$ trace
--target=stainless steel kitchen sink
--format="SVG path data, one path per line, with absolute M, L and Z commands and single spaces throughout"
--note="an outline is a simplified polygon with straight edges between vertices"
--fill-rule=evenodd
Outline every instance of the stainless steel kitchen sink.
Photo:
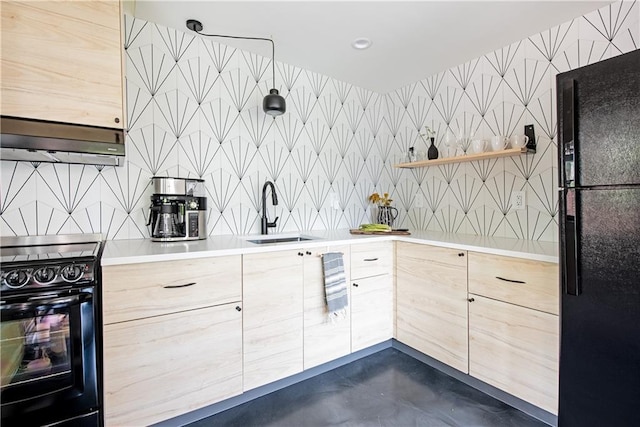
M 259 236 L 246 236 L 242 238 L 250 243 L 257 244 L 270 244 L 292 242 L 301 242 L 305 241 L 316 240 L 317 238 L 312 236 L 300 235 L 263 235 Z

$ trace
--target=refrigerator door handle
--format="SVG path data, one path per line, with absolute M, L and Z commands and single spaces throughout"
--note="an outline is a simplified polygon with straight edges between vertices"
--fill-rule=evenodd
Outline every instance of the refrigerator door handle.
M 576 169 L 577 162 L 576 153 L 577 144 L 575 128 L 575 84 L 574 80 L 568 80 L 563 84 L 561 102 L 562 129 L 559 134 L 561 150 L 561 156 L 562 162 L 560 166 L 561 170 L 561 182 L 563 186 L 568 188 L 578 186 L 577 180 L 578 176 Z
M 579 272 L 579 227 L 577 211 L 579 213 L 579 191 L 572 189 L 568 189 L 565 194 L 566 211 L 565 226 L 564 265 L 563 286 L 564 290 L 567 295 L 579 296 L 581 291 Z

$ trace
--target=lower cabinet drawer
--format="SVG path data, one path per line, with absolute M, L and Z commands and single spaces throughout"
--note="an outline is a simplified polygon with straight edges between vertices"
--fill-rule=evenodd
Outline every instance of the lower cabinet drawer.
M 379 242 L 356 244 L 351 245 L 351 278 L 355 279 L 393 273 L 394 257 L 394 245 L 390 240 L 385 242 Z
M 474 301 L 469 303 L 469 374 L 509 393 L 553 413 L 557 413 L 558 389 L 559 323 L 558 316 L 475 295 L 469 295 Z
M 105 419 L 107 425 L 122 426 L 147 425 L 180 415 L 242 393 L 242 314 L 239 302 L 224 305 L 104 326 L 104 377 Z
M 103 266 L 103 315 L 105 324 L 125 321 L 233 302 L 241 300 L 241 256 L 236 256 L 218 257 L 173 261 L 111 266 Z
M 528 260 L 482 253 L 468 252 L 468 280 L 469 292 L 475 294 L 531 308 L 553 314 L 559 314 L 559 275 L 558 264 L 546 262 Z

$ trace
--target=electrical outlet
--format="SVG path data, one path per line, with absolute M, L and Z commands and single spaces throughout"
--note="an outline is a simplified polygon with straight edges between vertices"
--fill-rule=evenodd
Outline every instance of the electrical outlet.
M 424 208 L 425 201 L 423 195 L 421 194 L 417 194 L 414 200 L 414 207 L 419 209 Z
M 329 195 L 329 200 L 331 208 L 335 210 L 340 210 L 340 206 L 339 199 L 337 193 L 333 192 L 330 192 Z
M 526 202 L 525 193 L 524 191 L 513 191 L 511 194 L 511 203 L 512 209 L 517 210 L 524 210 L 526 206 Z

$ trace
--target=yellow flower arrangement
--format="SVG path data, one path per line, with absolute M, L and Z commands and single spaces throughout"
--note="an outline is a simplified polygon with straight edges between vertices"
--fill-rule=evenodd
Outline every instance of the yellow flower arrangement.
M 368 200 L 372 203 L 377 204 L 380 206 L 390 206 L 393 200 L 389 198 L 389 193 L 385 193 L 381 196 L 376 192 L 375 192 L 369 196 Z

